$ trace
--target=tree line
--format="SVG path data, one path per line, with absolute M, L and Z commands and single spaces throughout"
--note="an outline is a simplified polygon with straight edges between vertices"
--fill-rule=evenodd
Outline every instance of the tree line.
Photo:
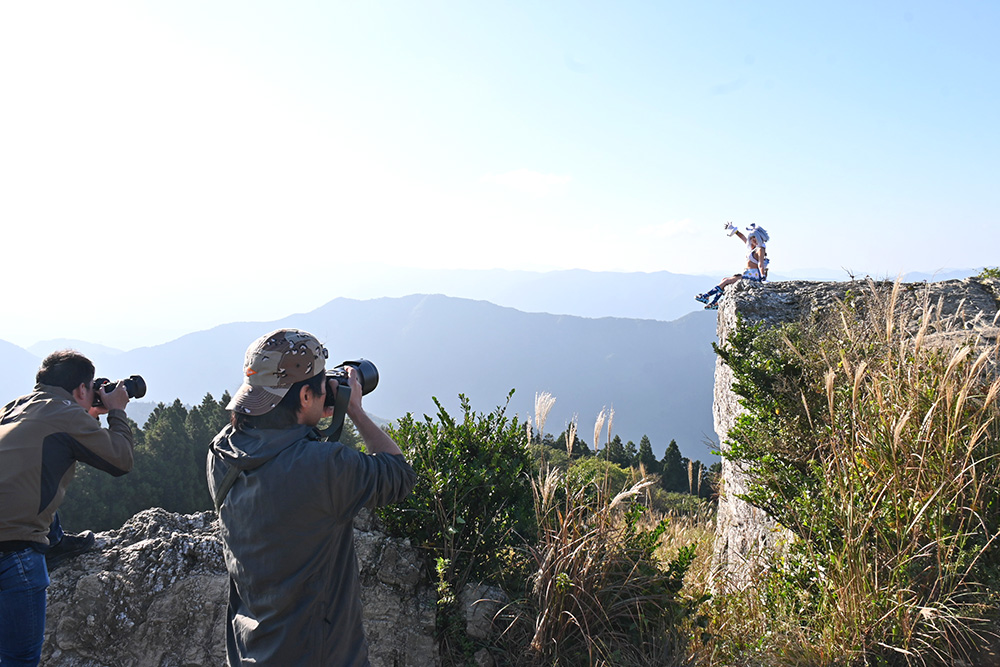
M 188 408 L 178 399 L 168 405 L 161 403 L 152 411 L 142 428 L 131 422 L 135 442 L 133 470 L 125 477 L 115 478 L 84 464 L 77 466 L 75 480 L 69 487 L 66 500 L 60 509 L 61 519 L 66 531 L 77 532 L 87 529 L 98 531 L 117 528 L 139 511 L 152 507 L 160 507 L 177 513 L 192 513 L 209 509 L 212 505 L 207 486 L 205 468 L 208 445 L 229 420 L 229 413 L 225 408 L 231 398 L 227 391 L 218 402 L 208 393 L 199 405 Z
M 611 463 L 626 469 L 643 470 L 647 475 L 659 475 L 659 486 L 666 492 L 688 494 L 707 499 L 713 498 L 717 491 L 717 479 L 721 469 L 721 462 L 716 462 L 706 467 L 701 461 L 683 456 L 676 441 L 671 439 L 662 458 L 657 459 L 650 438 L 644 434 L 637 445 L 631 440 L 623 442 L 617 434 L 602 448 L 595 453 L 574 431 L 572 448 L 566 448 L 570 428 L 555 437 L 548 432 L 541 438 L 540 445 L 546 449 L 538 454 L 562 465 L 566 463 L 566 458 L 576 460 L 591 457 Z M 534 442 L 539 443 L 536 435 Z
M 209 443 L 229 421 L 229 413 L 225 408 L 231 398 L 226 391 L 219 400 L 207 393 L 199 405 L 187 408 L 178 398 L 171 404 L 158 403 L 142 427 L 131 421 L 135 443 L 133 471 L 121 478 L 115 478 L 85 465 L 77 466 L 76 479 L 69 487 L 66 500 L 59 511 L 66 530 L 76 533 L 87 529 L 99 531 L 117 528 L 139 511 L 152 507 L 160 507 L 172 512 L 191 513 L 212 509 L 212 504 L 206 483 L 205 464 Z M 664 491 L 710 498 L 714 494 L 713 471 L 696 460 L 692 461 L 682 455 L 675 441 L 671 440 L 662 459 L 656 459 L 649 438 L 644 434 L 637 447 L 632 441 L 623 442 L 617 435 L 595 455 L 585 442 L 574 435 L 573 459 L 589 457 L 628 469 L 643 469 L 646 473 L 660 475 L 660 485 Z M 547 433 L 541 441 L 549 459 L 569 458 L 566 454 L 567 433 L 563 432 L 556 438 Z M 344 434 L 341 439 L 346 444 L 357 446 L 358 436 L 349 420 L 345 420 Z

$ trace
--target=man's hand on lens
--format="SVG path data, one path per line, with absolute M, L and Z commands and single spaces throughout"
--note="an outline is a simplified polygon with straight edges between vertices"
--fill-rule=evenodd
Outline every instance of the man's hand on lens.
M 352 366 L 347 366 L 346 371 L 351 392 L 350 401 L 347 410 L 347 415 L 355 422 L 357 414 L 363 414 L 362 403 L 362 395 L 363 391 L 358 370 Z

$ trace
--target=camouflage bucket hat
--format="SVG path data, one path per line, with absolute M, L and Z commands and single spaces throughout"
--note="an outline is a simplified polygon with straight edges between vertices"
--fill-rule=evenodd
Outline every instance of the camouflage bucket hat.
M 325 361 L 328 355 L 326 348 L 311 334 L 297 329 L 279 329 L 256 340 L 247 350 L 244 365 L 245 381 L 226 408 L 253 416 L 265 414 L 275 407 L 287 393 L 289 388 L 295 383 L 309 379 L 325 371 Z

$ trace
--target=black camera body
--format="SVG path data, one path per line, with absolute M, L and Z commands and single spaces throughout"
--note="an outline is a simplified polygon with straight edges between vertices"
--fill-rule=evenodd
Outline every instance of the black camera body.
M 338 441 L 342 433 L 344 421 L 351 394 L 347 372 L 347 367 L 352 367 L 356 370 L 361 387 L 362 395 L 366 395 L 375 389 L 378 383 L 379 377 L 377 369 L 373 363 L 367 360 L 359 360 L 345 361 L 340 365 L 326 371 L 327 381 L 335 381 L 337 385 L 335 393 L 330 387 L 327 392 L 324 406 L 332 406 L 334 410 L 330 426 L 320 432 L 329 440 Z
M 347 367 L 352 367 L 356 369 L 362 389 L 362 395 L 366 395 L 377 387 L 379 379 L 378 370 L 372 362 L 364 359 L 345 361 L 340 365 L 326 371 L 327 379 L 337 381 L 339 394 L 341 388 L 348 386 Z M 333 392 L 328 392 L 325 402 L 327 406 L 335 405 L 335 397 Z
M 142 398 L 146 393 L 146 384 L 143 378 L 138 375 L 131 375 L 129 378 L 113 382 L 106 378 L 98 378 L 94 380 L 93 387 L 95 393 L 93 404 L 94 407 L 102 407 L 103 403 L 101 397 L 102 393 L 108 393 L 116 388 L 120 384 L 124 385 L 129 398 Z

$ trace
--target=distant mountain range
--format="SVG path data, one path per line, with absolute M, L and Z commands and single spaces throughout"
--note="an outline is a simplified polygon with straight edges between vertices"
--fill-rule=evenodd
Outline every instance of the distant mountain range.
M 458 393 L 468 395 L 474 409 L 484 413 L 505 402 L 508 391 L 516 389 L 509 412 L 532 417 L 535 392 L 548 391 L 557 398 L 544 430 L 558 434 L 575 414 L 579 416 L 579 435 L 592 446 L 594 418 L 603 407 L 615 408 L 613 433 L 637 443 L 645 433 L 661 455 L 671 439 L 676 439 L 685 455 L 707 461 L 714 438 L 711 408 L 714 378 L 715 312 L 697 312 L 671 322 L 607 317 L 599 319 L 523 312 L 485 302 L 434 295 L 415 295 L 363 301 L 339 298 L 314 311 L 270 322 L 234 323 L 187 335 L 162 345 L 121 352 L 73 341 L 48 341 L 28 351 L 9 344 L 0 345 L 0 361 L 8 371 L 0 380 L 0 394 L 13 398 L 31 387 L 40 356 L 60 347 L 76 347 L 93 358 L 100 375 L 116 379 L 135 373 L 143 375 L 149 385 L 148 401 L 197 403 L 209 392 L 216 398 L 239 387 L 244 351 L 253 339 L 278 327 L 304 328 L 320 337 L 331 351 L 331 364 L 359 357 L 371 359 L 380 370 L 378 389 L 364 399 L 367 411 L 391 420 L 406 413 L 434 415 L 433 395 L 454 415 L 458 410 Z
M 408 412 L 434 414 L 431 396 L 437 396 L 449 410 L 458 410 L 457 393 L 466 393 L 476 411 L 487 411 L 502 403 L 511 387 L 517 390 L 510 409 L 524 417 L 532 414 L 535 392 L 548 391 L 558 398 L 545 430 L 557 434 L 574 415 L 579 415 L 579 434 L 591 445 L 594 416 L 604 407 L 615 407 L 614 433 L 636 442 L 646 433 L 659 453 L 675 438 L 687 456 L 704 460 L 710 456 L 706 442 L 714 442 L 711 407 L 714 367 L 715 314 L 703 312 L 691 296 L 710 287 L 719 277 L 651 273 L 417 270 L 374 266 L 370 273 L 346 272 L 331 286 L 340 297 L 313 311 L 272 321 L 232 323 L 189 334 L 164 344 L 124 352 L 86 342 L 63 339 L 40 342 L 26 350 L 0 340 L 0 360 L 6 372 L 0 377 L 0 399 L 14 397 L 30 389 L 40 358 L 56 348 L 75 347 L 94 359 L 100 375 L 117 379 L 138 372 L 149 382 L 147 401 L 198 403 L 208 392 L 217 398 L 238 388 L 244 351 L 250 341 L 272 329 L 288 325 L 310 330 L 326 341 L 336 361 L 365 356 L 378 365 L 382 380 L 376 392 L 366 398 L 366 408 L 379 417 L 391 420 Z M 905 274 L 906 282 L 962 278 L 979 273 L 979 268 Z M 848 279 L 847 271 L 815 270 L 773 274 L 772 279 Z M 134 404 L 131 414 L 141 425 L 155 403 Z
M 701 309 L 692 296 L 707 290 L 728 274 L 696 275 L 678 274 L 667 272 L 598 272 L 582 270 L 567 270 L 540 272 L 493 269 L 484 270 L 419 269 L 390 267 L 374 264 L 369 271 L 345 272 L 337 277 L 334 296 L 365 300 L 384 297 L 400 297 L 413 294 L 442 294 L 453 297 L 481 300 L 523 311 L 591 317 L 615 317 L 671 321 Z M 777 264 L 770 278 L 774 281 L 787 280 L 850 280 L 849 269 L 806 269 L 783 272 Z M 935 281 L 967 277 L 977 273 L 982 269 L 942 269 L 933 273 L 908 273 L 901 278 L 906 282 Z M 893 280 L 897 276 L 871 276 Z

